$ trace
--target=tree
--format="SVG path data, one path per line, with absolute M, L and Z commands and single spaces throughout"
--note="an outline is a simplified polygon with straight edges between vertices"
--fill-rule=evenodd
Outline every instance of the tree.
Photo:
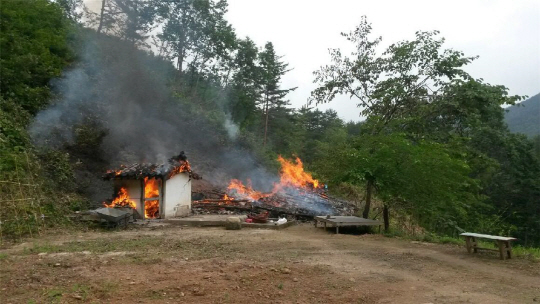
M 411 133 L 420 136 L 426 136 L 439 141 L 447 142 L 454 137 L 468 138 L 475 136 L 475 133 L 482 129 L 498 130 L 502 132 L 508 132 L 507 126 L 504 120 L 504 112 L 503 105 L 512 105 L 524 97 L 518 96 L 509 96 L 507 87 L 487 84 L 480 80 L 471 80 L 466 81 L 456 80 L 446 84 L 442 87 L 439 94 L 432 97 L 432 101 L 416 111 L 416 116 L 408 120 L 408 124 L 405 128 Z
M 413 141 L 404 134 L 374 135 L 366 133 L 340 146 L 331 147 L 326 157 L 319 161 L 325 163 L 318 168 L 326 168 L 326 176 L 332 176 L 334 182 L 344 182 L 356 185 L 363 185 L 371 183 L 377 194 L 384 202 L 383 209 L 384 213 L 385 229 L 389 229 L 389 208 L 394 207 L 404 208 L 420 222 L 426 226 L 434 227 L 440 219 L 451 220 L 459 219 L 466 209 L 478 202 L 477 198 L 474 194 L 476 190 L 476 182 L 468 176 L 470 169 L 463 159 L 458 157 L 444 145 L 430 141 Z M 364 213 L 369 209 L 364 209 L 363 217 L 368 218 L 368 214 Z M 367 191 L 366 196 L 374 194 Z
M 155 0 L 101 0 L 100 12 L 96 13 L 87 11 L 88 24 L 95 27 L 98 35 L 103 33 L 117 36 L 134 44 L 140 47 L 149 47 L 147 41 L 149 37 L 149 33 L 153 30 L 157 23 L 156 20 L 158 6 L 156 5 Z
M 377 48 L 382 38 L 370 39 L 372 28 L 364 16 L 361 23 L 353 32 L 340 34 L 354 44 L 355 48 L 350 57 L 344 56 L 338 48 L 330 50 L 332 64 L 323 67 L 318 71 L 314 72 L 315 78 L 314 82 L 320 85 L 312 92 L 309 102 L 322 103 L 330 102 L 339 94 L 346 94 L 357 101 L 363 115 L 370 118 L 371 134 L 377 134 L 384 130 L 389 131 L 389 125 L 401 132 L 403 124 L 391 123 L 398 120 L 403 121 L 416 115 L 419 108 L 429 104 L 435 94 L 449 82 L 458 79 L 470 79 L 469 75 L 460 68 L 475 59 L 474 57 L 465 57 L 462 52 L 441 48 L 444 42 L 444 38 L 436 39 L 438 32 L 417 32 L 415 41 L 403 41 L 390 45 L 381 55 L 377 55 Z M 368 216 L 374 183 L 371 178 L 366 178 L 366 191 L 367 195 L 364 216 Z
M 264 144 L 266 146 L 268 129 L 268 124 L 271 110 L 276 110 L 278 115 L 288 112 L 286 106 L 290 103 L 283 98 L 290 92 L 295 90 L 297 88 L 281 89 L 280 87 L 281 77 L 289 71 L 288 64 L 281 61 L 282 57 L 277 55 L 271 42 L 267 42 L 263 51 L 259 55 L 260 64 L 262 72 L 262 99 L 261 103 L 263 108 L 265 120 L 264 137 Z
M 233 29 L 224 18 L 228 6 L 225 0 L 216 1 L 212 0 L 182 0 L 180 1 L 158 1 L 160 16 L 164 20 L 162 32 L 158 36 L 164 44 L 162 48 L 167 57 L 175 61 L 179 74 L 183 73 L 186 67 L 199 72 L 210 66 L 214 66 L 212 61 L 227 60 L 231 52 L 235 47 L 236 39 Z
M 538 232 L 538 205 L 540 184 L 538 160 L 534 155 L 532 141 L 510 134 L 504 120 L 503 105 L 511 105 L 524 97 L 510 95 L 504 86 L 486 84 L 480 79 L 473 79 L 462 68 L 477 57 L 465 57 L 462 52 L 442 49 L 444 39 L 437 39 L 438 32 L 417 32 L 415 40 L 392 44 L 380 55 L 375 51 L 382 38 L 370 39 L 371 27 L 364 19 L 354 32 L 342 35 L 355 44 L 356 50 L 350 57 L 343 56 L 340 50 L 331 50 L 332 64 L 321 68 L 315 75 L 320 86 L 312 92 L 311 102 L 322 103 L 329 102 L 339 94 L 347 94 L 358 101 L 366 121 L 361 127 L 359 137 L 367 148 L 349 147 L 339 158 L 357 167 L 357 171 L 333 169 L 332 176 L 342 176 L 341 171 L 350 172 L 346 179 L 357 184 L 366 183 L 367 198 L 363 216 L 369 215 L 370 198 L 374 189 L 385 202 L 385 215 L 389 215 L 386 208 L 397 203 L 414 204 L 418 209 L 411 212 L 420 216 L 419 222 L 437 230 L 435 224 L 424 221 L 427 215 L 455 215 L 450 221 L 489 233 L 515 234 L 531 245 L 539 239 L 531 236 Z M 440 196 L 440 202 L 435 209 L 422 196 L 426 188 Z M 447 185 L 459 187 L 458 196 L 453 195 Z M 460 187 L 456 180 L 461 175 L 467 183 Z M 433 160 L 428 168 L 419 166 L 427 160 Z M 443 177 L 445 184 L 433 183 Z M 408 175 L 409 182 L 398 177 Z M 467 214 L 479 215 L 475 219 Z
M 69 200 L 61 197 L 48 186 L 54 181 L 43 176 L 47 160 L 36 157 L 27 129 L 29 123 L 34 115 L 50 102 L 51 93 L 50 86 L 51 79 L 60 76 L 62 69 L 73 61 L 73 54 L 69 46 L 72 38 L 73 16 L 65 7 L 53 1 L 43 0 L 28 0 L 24 1 L 1 1 L 0 8 L 0 178 L 0 200 L 2 204 L 0 211 L 0 244 L 7 238 L 15 238 L 38 232 L 44 223 L 39 217 L 43 214 L 48 218 L 47 223 L 51 224 L 55 222 L 55 210 L 62 209 Z M 59 152 L 55 169 L 59 175 L 64 173 L 67 155 Z M 64 208 L 62 214 L 67 214 Z
M 337 133 L 345 132 L 343 121 L 337 116 L 337 112 L 330 109 L 324 112 L 317 109 L 314 110 L 308 107 L 304 107 L 299 110 L 298 128 L 304 131 L 301 141 L 302 141 L 302 147 L 300 153 L 302 160 L 307 163 L 313 163 L 321 156 L 318 152 L 320 151 L 319 146 L 334 142 L 334 137 L 339 136 Z
M 68 46 L 68 35 L 72 24 L 64 16 L 64 12 L 60 6 L 47 0 L 29 0 L 27 1 L 4 1 L 0 7 L 0 50 L 0 94 L 3 98 L 2 106 L 4 110 L 4 103 L 13 102 L 29 113 L 34 114 L 46 104 L 50 95 L 49 80 L 60 75 L 62 68 L 72 60 L 72 55 Z
M 534 152 L 538 160 L 539 159 L 540 161 L 540 135 L 537 135 L 532 139 L 534 147 Z
M 75 23 L 80 23 L 85 7 L 84 8 L 83 0 L 57 0 L 58 5 L 63 9 L 64 13 L 65 16 L 70 20 Z
M 258 50 L 256 44 L 249 37 L 238 40 L 238 48 L 231 67 L 233 73 L 230 85 L 231 90 L 229 94 L 231 101 L 231 109 L 234 121 L 239 124 L 243 129 L 254 125 L 259 118 L 257 106 L 260 97 L 261 85 L 261 77 L 262 73 L 261 69 L 258 65 Z
M 309 102 L 326 103 L 332 101 L 338 94 L 346 94 L 357 101 L 362 115 L 376 118 L 377 123 L 373 125 L 375 133 L 380 131 L 392 120 L 406 118 L 420 106 L 429 103 L 442 87 L 449 82 L 458 79 L 470 79 L 469 75 L 461 69 L 477 57 L 467 57 L 461 52 L 449 49 L 442 49 L 444 38 L 437 39 L 438 31 L 426 32 L 416 32 L 416 39 L 412 41 L 402 41 L 391 45 L 381 54 L 377 54 L 377 48 L 382 38 L 370 39 L 372 28 L 364 16 L 359 26 L 353 32 L 340 34 L 355 45 L 355 49 L 350 56 L 344 56 L 339 49 L 330 49 L 332 63 L 314 72 L 315 78 L 314 82 L 320 86 L 312 92 Z

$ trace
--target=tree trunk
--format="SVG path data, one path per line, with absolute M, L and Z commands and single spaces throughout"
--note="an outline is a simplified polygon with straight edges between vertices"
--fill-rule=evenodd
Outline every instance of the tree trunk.
M 373 187 L 373 182 L 370 178 L 367 182 L 366 191 L 366 204 L 363 213 L 363 218 L 368 218 L 370 209 L 372 195 Z
M 103 21 L 105 8 L 106 0 L 102 0 L 101 10 L 100 14 L 100 18 L 98 27 L 97 32 L 98 36 L 100 34 L 103 26 Z
M 266 102 L 265 107 L 265 115 L 266 113 L 265 122 L 264 137 L 263 146 L 266 146 L 267 138 L 267 134 L 269 115 L 269 105 L 268 94 L 266 94 L 265 98 Z
M 132 37 L 131 42 L 135 48 L 136 44 L 136 41 L 137 29 L 139 25 L 139 15 L 138 8 L 139 0 L 133 0 L 135 1 L 134 8 L 135 15 L 135 19 L 133 27 L 133 33 L 131 33 Z
M 389 232 L 389 209 L 387 205 L 385 204 L 383 207 L 383 212 L 384 226 L 385 232 Z
M 184 51 L 183 47 L 179 47 L 178 50 L 178 57 L 177 64 L 178 74 L 181 75 L 182 73 L 183 64 L 184 58 Z

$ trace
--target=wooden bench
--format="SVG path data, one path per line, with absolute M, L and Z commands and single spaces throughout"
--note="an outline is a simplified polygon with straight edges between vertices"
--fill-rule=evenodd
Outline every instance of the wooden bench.
M 500 255 L 500 259 L 504 260 L 506 257 L 510 260 L 512 256 L 512 252 L 511 241 L 517 240 L 515 238 L 509 237 L 495 236 L 482 234 L 472 233 L 461 233 L 460 235 L 465 237 L 467 251 L 470 253 L 472 252 L 477 253 L 478 250 L 486 250 L 499 251 Z M 498 249 L 484 248 L 478 247 L 476 238 L 488 239 L 496 241 L 498 245 Z

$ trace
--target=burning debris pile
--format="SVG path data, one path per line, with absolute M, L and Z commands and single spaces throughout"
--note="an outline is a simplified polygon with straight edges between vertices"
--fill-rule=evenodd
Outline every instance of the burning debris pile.
M 288 161 L 280 156 L 278 160 L 281 164 L 281 174 L 279 182 L 274 183 L 272 191 L 267 193 L 254 190 L 249 179 L 245 185 L 241 180 L 232 179 L 226 191 L 215 189 L 199 194 L 199 200 L 192 201 L 192 209 L 195 214 L 214 213 L 241 213 L 270 212 L 273 217 L 284 216 L 293 216 L 299 218 L 311 218 L 318 215 L 353 215 L 357 210 L 356 206 L 349 202 L 330 197 L 322 185 L 308 173 L 303 170 L 303 165 L 300 159 L 296 157 L 296 162 Z

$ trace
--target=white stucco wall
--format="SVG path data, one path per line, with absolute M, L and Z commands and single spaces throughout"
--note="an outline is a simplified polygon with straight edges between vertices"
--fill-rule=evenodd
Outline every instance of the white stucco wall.
M 164 218 L 169 218 L 179 216 L 189 216 L 191 209 L 191 182 L 187 173 L 180 173 L 167 180 L 165 184 L 163 213 L 162 214 Z

